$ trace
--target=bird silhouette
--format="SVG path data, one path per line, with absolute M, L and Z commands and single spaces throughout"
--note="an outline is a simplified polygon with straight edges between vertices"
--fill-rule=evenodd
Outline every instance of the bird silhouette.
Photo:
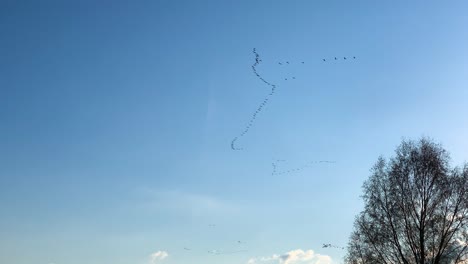
M 324 63 L 326 60 L 327 59 L 323 59 Z
M 344 60 L 346 60 L 346 57 L 344 57 Z
M 323 244 L 322 248 L 334 248 L 343 249 L 344 251 L 345 247 L 338 246 L 330 244 Z
M 335 57 L 335 60 L 337 60 L 337 57 Z

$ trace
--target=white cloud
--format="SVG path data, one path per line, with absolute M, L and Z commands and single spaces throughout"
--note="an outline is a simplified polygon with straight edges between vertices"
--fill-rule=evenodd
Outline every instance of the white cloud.
M 271 262 L 277 260 L 279 260 L 281 256 L 274 254 L 274 255 L 267 257 L 252 258 L 248 260 L 247 264 L 254 264 L 262 262 Z
M 150 264 L 155 264 L 160 262 L 169 256 L 169 254 L 165 251 L 159 251 L 152 253 L 150 256 Z
M 301 249 L 295 249 L 297 250 L 292 250 L 282 255 L 274 254 L 272 256 L 252 258 L 248 260 L 247 264 L 257 264 L 267 262 L 267 263 L 290 264 L 332 264 L 332 258 L 326 255 L 317 254 L 312 250 L 305 251 Z

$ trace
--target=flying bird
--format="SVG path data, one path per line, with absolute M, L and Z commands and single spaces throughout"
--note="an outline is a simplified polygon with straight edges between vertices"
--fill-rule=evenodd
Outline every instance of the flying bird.
M 346 57 L 344 57 L 344 60 L 346 60 Z
M 323 244 L 322 248 L 332 248 L 345 249 L 345 247 L 342 247 L 330 244 Z
M 337 57 L 335 57 L 335 60 L 337 60 Z
M 326 60 L 327 59 L 323 59 L 324 63 Z

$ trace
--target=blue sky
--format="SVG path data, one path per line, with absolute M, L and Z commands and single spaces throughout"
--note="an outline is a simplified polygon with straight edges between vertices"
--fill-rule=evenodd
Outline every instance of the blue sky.
M 330 263 L 341 263 L 344 250 L 321 247 L 324 242 L 345 246 L 355 217 L 361 209 L 361 187 L 378 155 L 390 156 L 402 138 L 433 137 L 451 153 L 455 165 L 467 160 L 467 153 L 468 45 L 468 4 L 464 1 L 391 1 L 180 1 L 7 1 L 0 2 L 0 262 L 16 264 L 44 263 L 69 264 L 218 263 L 280 263 L 276 255 L 297 256 L 295 263 Z M 276 92 L 258 115 L 249 132 L 237 142 L 243 151 L 231 151 L 230 141 L 242 132 L 252 115 L 270 90 L 251 70 L 255 60 L 254 47 L 263 61 L 255 68 L 263 78 L 277 86 Z M 276 159 L 279 172 L 301 167 L 313 161 L 329 160 L 337 163 L 315 163 L 297 172 L 272 175 L 272 164 Z M 243 251 L 233 254 L 208 254 L 209 249 L 218 252 Z

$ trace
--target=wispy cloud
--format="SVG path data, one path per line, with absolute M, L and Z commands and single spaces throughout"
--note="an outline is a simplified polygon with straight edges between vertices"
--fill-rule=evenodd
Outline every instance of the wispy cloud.
M 297 263 L 306 264 L 332 264 L 332 258 L 326 255 L 317 254 L 312 250 L 307 250 L 305 251 L 301 249 L 295 249 L 297 250 L 292 250 L 286 253 L 281 255 L 277 254 L 273 254 L 272 256 L 260 257 L 252 258 L 247 261 L 247 264 L 271 263 L 288 264 L 299 264 Z
M 165 251 L 158 251 L 153 253 L 152 253 L 149 258 L 150 258 L 150 264 L 154 264 L 159 263 L 163 260 L 169 256 L 169 254 Z
M 143 197 L 143 205 L 146 209 L 155 210 L 166 210 L 191 213 L 192 214 L 198 214 L 203 215 L 211 213 L 230 213 L 237 211 L 237 207 L 230 203 L 209 195 L 193 193 L 175 190 L 163 190 L 143 189 L 140 193 Z

